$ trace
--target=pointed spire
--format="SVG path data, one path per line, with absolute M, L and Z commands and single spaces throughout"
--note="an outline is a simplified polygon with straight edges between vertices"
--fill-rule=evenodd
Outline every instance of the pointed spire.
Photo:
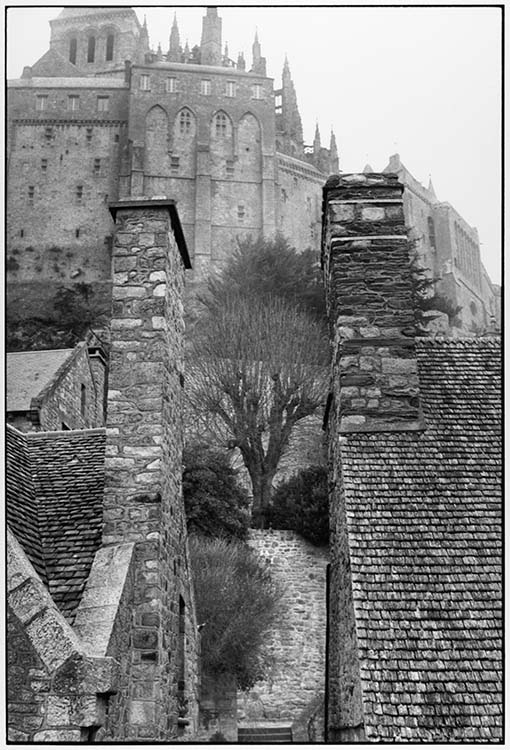
M 144 15 L 143 24 L 140 32 L 139 43 L 139 58 L 140 62 L 144 61 L 145 54 L 149 52 L 150 50 L 149 38 L 147 24 L 146 16 Z
M 245 70 L 246 68 L 246 63 L 245 61 L 243 52 L 240 52 L 238 55 L 237 65 L 237 69 L 241 70 Z
M 429 178 L 428 191 L 434 196 L 432 197 L 437 198 L 434 188 L 431 178 L 431 177 L 429 174 Z
M 371 165 L 367 163 L 364 168 L 363 171 L 364 174 L 374 173 L 372 172 L 374 171 Z
M 265 58 L 261 56 L 261 47 L 258 36 L 258 31 L 256 28 L 254 41 L 252 47 L 252 72 L 257 73 L 264 76 L 266 75 L 266 62 Z
M 303 137 L 302 124 L 297 103 L 297 99 L 294 85 L 290 73 L 290 68 L 286 54 L 285 59 L 282 77 L 282 115 L 279 123 L 279 127 L 282 132 L 285 152 L 292 156 L 300 156 L 303 152 Z
M 159 41 L 157 49 L 157 59 L 158 61 L 162 61 L 163 60 L 163 56 L 162 51 L 161 44 Z
M 316 121 L 316 126 L 314 139 L 313 143 L 313 147 L 314 155 L 318 155 L 320 151 L 321 146 L 320 133 L 319 128 L 318 121 Z
M 188 63 L 191 55 L 188 40 L 186 40 L 183 55 L 183 59 L 185 63 Z
M 169 40 L 169 47 L 167 56 L 167 60 L 171 62 L 179 62 L 181 58 L 181 54 L 182 50 L 180 43 L 180 39 L 176 15 L 174 12 L 174 17 L 171 29 Z
M 339 161 L 337 145 L 335 135 L 333 130 L 331 127 L 330 146 L 330 169 L 331 173 L 339 173 Z

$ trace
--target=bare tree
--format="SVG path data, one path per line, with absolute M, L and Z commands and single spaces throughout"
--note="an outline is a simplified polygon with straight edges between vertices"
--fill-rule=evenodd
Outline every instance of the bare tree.
M 189 354 L 187 373 L 188 394 L 193 410 L 206 416 L 210 428 L 215 432 L 219 442 L 227 440 L 230 447 L 238 447 L 251 479 L 253 494 L 253 523 L 264 526 L 264 517 L 270 507 L 272 484 L 281 457 L 288 444 L 293 426 L 300 420 L 314 413 L 324 402 L 327 376 L 328 346 L 323 327 L 305 313 L 277 298 L 231 294 L 209 308 L 209 315 L 197 326 Z

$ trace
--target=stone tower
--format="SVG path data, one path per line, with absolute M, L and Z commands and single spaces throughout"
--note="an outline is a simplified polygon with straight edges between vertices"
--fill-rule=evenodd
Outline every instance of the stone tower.
M 222 23 L 217 11 L 217 7 L 208 7 L 206 15 L 203 19 L 201 43 L 200 47 L 201 59 L 201 64 L 214 66 L 221 65 L 222 58 L 221 49 Z

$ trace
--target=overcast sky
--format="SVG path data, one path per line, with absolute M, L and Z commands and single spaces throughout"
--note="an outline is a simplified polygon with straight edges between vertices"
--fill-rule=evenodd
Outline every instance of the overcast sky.
M 431 175 L 438 199 L 452 204 L 470 225 L 478 227 L 483 261 L 493 281 L 500 281 L 501 231 L 501 9 L 494 7 L 335 7 L 218 7 L 223 21 L 223 42 L 228 43 L 230 58 L 237 59 L 238 52 L 243 50 L 249 68 L 255 28 L 258 32 L 269 75 L 275 79 L 275 88 L 281 86 L 281 72 L 286 53 L 297 93 L 306 143 L 312 142 L 317 120 L 324 145 L 328 145 L 331 125 L 336 135 L 342 172 L 361 171 L 367 162 L 378 172 L 385 167 L 391 154 L 398 151 L 405 166 L 426 186 Z M 7 77 L 19 77 L 24 65 L 32 65 L 49 47 L 49 19 L 56 17 L 61 7 L 20 8 L 8 10 Z M 156 48 L 159 41 L 165 53 L 173 15 L 176 11 L 183 44 L 187 38 L 191 47 L 200 42 L 203 7 L 134 7 L 141 21 L 146 13 L 151 44 Z

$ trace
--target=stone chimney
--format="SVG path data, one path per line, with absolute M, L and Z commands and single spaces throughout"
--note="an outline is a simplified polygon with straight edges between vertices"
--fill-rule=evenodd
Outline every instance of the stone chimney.
M 402 197 L 403 189 L 395 174 L 379 174 L 349 174 L 330 177 L 323 191 L 323 233 L 322 260 L 325 277 L 328 311 L 333 341 L 333 394 L 329 407 L 334 408 L 340 432 L 420 430 L 424 428 L 421 416 L 415 338 L 413 289 Z
M 131 198 L 109 205 L 115 224 L 113 251 L 113 296 L 106 446 L 103 546 L 135 542 L 134 599 L 132 627 L 133 661 L 131 666 L 133 691 L 127 709 L 128 737 L 162 740 L 177 731 L 178 703 L 186 696 L 179 675 L 180 612 L 184 601 L 187 617 L 193 619 L 192 595 L 187 575 L 186 528 L 181 489 L 182 456 L 183 310 L 181 301 L 185 268 L 191 267 L 174 201 Z M 186 631 L 186 638 L 195 638 L 196 626 L 191 624 Z

